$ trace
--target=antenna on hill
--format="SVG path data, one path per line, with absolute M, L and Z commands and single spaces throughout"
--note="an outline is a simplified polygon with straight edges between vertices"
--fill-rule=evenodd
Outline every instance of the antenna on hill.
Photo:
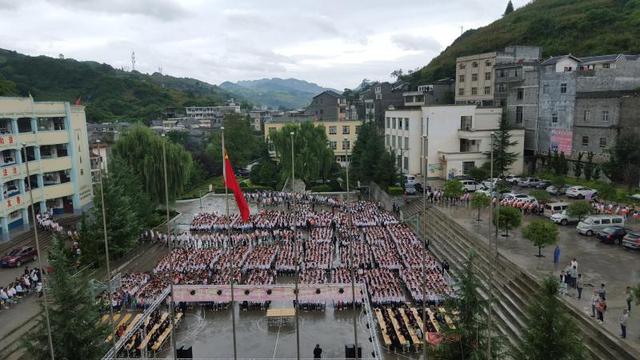
M 161 65 L 158 69 L 159 74 L 162 75 L 163 73 L 163 69 Z
M 135 55 L 135 51 L 132 51 L 131 58 L 131 62 L 132 66 L 131 67 L 131 71 L 135 71 L 135 61 L 136 63 Z
M 464 27 L 462 26 L 460 26 L 461 32 L 461 36 L 464 32 Z

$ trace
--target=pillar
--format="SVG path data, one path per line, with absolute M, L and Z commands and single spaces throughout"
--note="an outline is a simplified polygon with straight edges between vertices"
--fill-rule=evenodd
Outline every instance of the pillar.
M 29 214 L 28 208 L 24 208 L 20 211 L 22 212 L 23 225 L 27 225 L 30 223 Z
M 36 131 L 37 133 L 38 127 L 37 122 L 37 118 L 33 117 L 32 119 L 31 117 L 31 131 L 35 133 Z
M 18 134 L 18 127 L 17 118 L 12 118 L 11 121 L 11 131 L 14 135 L 17 134 Z
M 8 221 L 6 216 L 1 218 L 2 233 L 7 235 L 8 237 L 9 232 Z
M 46 201 L 45 200 L 41 200 L 40 203 L 40 212 L 41 214 L 45 214 L 47 211 L 46 205 Z

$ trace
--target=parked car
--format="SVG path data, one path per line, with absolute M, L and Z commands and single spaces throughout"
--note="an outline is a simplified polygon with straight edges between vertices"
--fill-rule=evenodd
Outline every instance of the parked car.
M 535 197 L 525 194 L 509 193 L 505 193 L 502 198 L 505 199 L 511 199 L 524 200 L 528 202 L 538 201 Z
M 505 181 L 513 185 L 517 185 L 517 184 L 521 179 L 522 178 L 514 175 L 509 175 L 505 177 Z
M 415 195 L 417 192 L 417 190 L 415 186 L 411 185 L 406 185 L 404 193 L 407 195 Z
M 579 222 L 579 218 L 570 216 L 568 215 L 566 210 L 560 211 L 562 212 L 551 214 L 550 218 L 553 222 L 564 226 L 570 223 L 577 223 Z
M 485 188 L 490 189 L 494 188 L 499 180 L 498 178 L 495 178 L 491 179 L 487 179 L 483 181 L 482 180 L 482 184 Z
M 413 175 L 403 175 L 403 183 L 405 187 L 413 185 L 417 182 L 416 177 Z
M 453 177 L 453 180 L 457 180 L 461 181 L 466 180 L 475 180 L 475 179 L 467 175 L 458 175 Z
M 577 232 L 583 235 L 592 236 L 601 230 L 608 227 L 615 226 L 624 226 L 625 220 L 623 216 L 615 215 L 593 215 L 587 217 L 579 222 L 576 228 Z
M 640 249 L 640 232 L 629 232 L 623 237 L 622 244 L 625 248 L 632 249 Z
M 601 242 L 611 244 L 615 244 L 616 242 L 620 245 L 623 239 L 628 232 L 630 232 L 629 230 L 621 226 L 611 226 L 603 229 L 597 233 L 597 237 Z
M 27 262 L 36 260 L 37 256 L 37 252 L 34 247 L 26 246 L 27 247 L 15 248 L 8 252 L 4 257 L 0 258 L 0 267 L 19 267 L 23 264 Z
M 566 196 L 570 198 L 583 199 L 587 198 L 588 197 L 593 198 L 597 196 L 597 190 L 592 189 L 582 186 L 571 186 L 573 187 L 569 187 L 566 191 Z
M 535 187 L 538 189 L 545 189 L 551 185 L 551 181 L 547 180 L 540 180 L 536 185 Z
M 566 186 L 557 187 L 554 185 L 550 185 L 545 189 L 549 194 L 558 196 L 559 195 L 565 195 L 568 188 L 568 186 L 564 185 Z
M 473 180 L 461 180 L 460 182 L 462 183 L 464 191 L 467 192 L 474 192 L 478 190 L 484 189 L 483 185 Z
M 540 180 L 540 179 L 532 177 L 528 177 L 524 178 L 521 178 L 518 182 L 517 180 L 517 185 L 521 187 L 535 187 Z
M 568 208 L 569 204 L 565 202 L 556 202 L 552 203 L 548 203 L 544 205 L 543 214 L 543 215 L 547 217 L 551 217 L 553 214 L 560 213 Z

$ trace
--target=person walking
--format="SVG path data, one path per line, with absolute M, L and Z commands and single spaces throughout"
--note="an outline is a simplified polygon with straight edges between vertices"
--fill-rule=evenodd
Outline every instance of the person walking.
M 313 355 L 314 359 L 318 359 L 322 357 L 322 349 L 319 344 L 317 344 L 313 351 Z
M 601 285 L 599 289 L 598 290 L 598 295 L 604 300 L 606 300 L 606 293 L 605 284 L 603 283 L 601 283 Z
M 591 317 L 596 317 L 596 307 L 599 301 L 600 297 L 597 291 L 598 290 L 593 290 L 593 292 L 591 300 L 591 305 L 592 313 Z
M 627 286 L 625 292 L 626 296 L 625 300 L 627 305 L 627 311 L 630 312 L 631 310 L 631 306 L 633 299 L 633 294 L 632 290 L 630 286 Z
M 580 300 L 581 298 L 583 288 L 583 284 L 582 275 L 578 273 L 576 281 L 577 299 Z
M 625 309 L 624 308 L 619 320 L 620 321 L 621 335 L 622 339 L 626 338 L 628 320 L 629 318 L 629 311 Z
M 598 318 L 598 320 L 602 323 L 604 323 L 604 317 L 607 307 L 606 300 L 601 297 L 600 298 L 596 306 L 596 310 Z
M 560 249 L 559 245 L 557 245 L 554 250 L 553 261 L 555 266 L 557 266 L 559 264 L 560 254 Z

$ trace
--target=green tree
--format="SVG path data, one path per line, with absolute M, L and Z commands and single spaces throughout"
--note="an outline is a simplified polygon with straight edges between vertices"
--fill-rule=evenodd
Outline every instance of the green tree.
M 134 126 L 121 136 L 112 149 L 112 158 L 123 160 L 130 169 L 135 169 L 135 175 L 143 186 L 143 190 L 149 197 L 153 204 L 162 204 L 165 200 L 165 195 L 163 161 L 163 142 L 166 146 L 166 155 L 168 187 L 170 200 L 174 200 L 184 189 L 184 185 L 189 181 L 191 169 L 193 165 L 191 155 L 180 145 L 175 144 L 161 137 L 145 126 Z
M 521 224 L 522 218 L 522 214 L 520 210 L 515 208 L 509 207 L 501 207 L 494 211 L 493 223 L 494 225 L 498 224 L 498 227 L 504 230 L 505 232 L 504 236 L 509 236 L 509 230 L 516 228 Z
M 580 360 L 589 358 L 578 328 L 566 310 L 565 306 L 557 296 L 559 285 L 557 280 L 552 277 L 548 277 L 543 280 L 542 286 L 528 310 L 528 315 L 526 319 L 526 328 L 519 342 L 519 346 L 514 349 L 514 358 L 528 360 L 550 359 L 565 360 Z
M 568 206 L 567 210 L 567 214 L 572 217 L 576 217 L 580 220 L 586 216 L 592 213 L 593 209 L 591 205 L 588 201 L 582 200 L 573 202 Z
M 490 177 L 490 172 L 487 165 L 488 163 L 489 162 L 485 163 L 480 167 L 473 167 L 469 172 L 469 176 L 476 180 L 477 181 L 482 181 Z
M 601 167 L 599 166 L 595 166 L 594 169 L 593 176 L 593 180 L 599 180 L 601 175 Z
M 564 176 L 560 176 L 556 175 L 552 177 L 551 181 L 553 186 L 557 187 L 555 188 L 560 188 L 566 185 L 566 179 Z
M 471 199 L 471 207 L 475 209 L 477 209 L 477 222 L 481 221 L 480 216 L 481 209 L 483 209 L 487 207 L 491 204 L 491 198 L 485 194 L 483 193 L 474 193 Z
M 249 118 L 244 117 L 240 114 L 226 114 L 223 121 L 224 131 L 225 148 L 234 167 L 245 167 L 251 162 L 261 157 L 266 150 L 263 138 L 260 134 L 256 133 L 250 122 Z M 216 132 L 212 136 L 207 147 L 206 154 L 212 158 L 215 168 L 214 174 L 222 174 L 222 132 Z
M 544 204 L 548 203 L 551 199 L 551 197 L 549 193 L 543 190 L 534 190 L 529 192 L 529 195 L 535 198 L 539 203 Z
M 499 337 L 494 336 L 489 332 L 488 321 L 489 303 L 480 295 L 479 291 L 482 286 L 476 275 L 475 254 L 470 252 L 458 279 L 456 296 L 445 300 L 445 308 L 448 314 L 457 314 L 455 318 L 455 327 L 443 326 L 443 335 L 445 339 L 435 350 L 438 359 L 486 360 L 500 358 L 503 352 L 503 345 Z M 491 341 L 491 355 L 487 357 L 488 341 Z
M 353 151 L 351 165 L 350 169 L 352 177 L 364 184 L 374 181 L 379 185 L 384 188 L 394 184 L 396 177 L 395 155 L 388 152 L 385 148 L 383 136 L 378 133 L 375 123 L 371 122 L 367 122 L 361 126 Z
M 535 220 L 526 226 L 523 230 L 523 236 L 534 244 L 533 245 L 538 247 L 538 257 L 542 257 L 541 250 L 544 246 L 556 244 L 558 235 L 558 229 L 556 224 L 545 220 Z
M 587 155 L 587 162 L 584 167 L 584 173 L 585 179 L 589 181 L 593 178 L 594 164 L 593 162 L 594 154 L 593 152 L 589 152 Z
M 518 153 L 509 151 L 513 146 L 517 145 L 517 141 L 511 141 L 512 136 L 510 132 L 511 128 L 510 124 L 506 116 L 502 116 L 500 121 L 499 128 L 495 133 L 495 136 L 493 142 L 493 156 L 494 170 L 498 176 L 496 177 L 503 177 L 510 167 L 517 159 Z M 491 158 L 491 151 L 485 154 L 490 161 Z
M 456 199 L 461 197 L 464 193 L 464 188 L 463 184 L 458 180 L 454 179 L 452 180 L 448 180 L 444 183 L 443 192 L 445 197 L 450 198 L 454 198 Z
M 88 281 L 80 274 L 75 274 L 76 270 L 69 250 L 65 248 L 63 241 L 55 238 L 48 258 L 53 270 L 47 277 L 47 297 L 51 329 L 51 333 L 55 357 L 61 359 L 101 359 L 109 345 L 105 342 L 108 332 L 107 326 L 100 322 L 99 306 L 90 293 Z M 21 345 L 29 355 L 29 359 L 50 359 L 50 353 L 46 323 L 44 315 L 40 315 L 39 324 L 34 330 L 24 337 Z
M 598 197 L 605 200 L 612 201 L 620 201 L 616 187 L 612 184 L 603 182 L 599 182 L 595 187 L 598 193 Z
M 584 153 L 580 152 L 577 157 L 576 161 L 573 162 L 573 171 L 574 175 L 576 178 L 580 178 L 582 174 L 583 166 L 582 160 Z
M 514 11 L 514 7 L 511 0 L 509 0 L 507 6 L 503 15 L 504 16 L 508 15 Z
M 633 132 L 626 132 L 618 136 L 614 146 L 609 150 L 610 158 L 608 162 L 604 164 L 603 171 L 608 178 L 614 181 L 626 184 L 629 190 L 638 185 L 640 178 L 640 145 L 640 135 Z
M 565 156 L 564 152 L 561 152 L 558 159 L 558 171 L 557 175 L 566 176 L 567 176 L 569 169 L 569 165 L 568 161 Z
M 277 164 L 273 161 L 267 156 L 267 157 L 261 159 L 259 163 L 253 166 L 251 170 L 250 177 L 252 183 L 267 186 L 274 188 L 278 182 L 278 178 L 280 170 Z

